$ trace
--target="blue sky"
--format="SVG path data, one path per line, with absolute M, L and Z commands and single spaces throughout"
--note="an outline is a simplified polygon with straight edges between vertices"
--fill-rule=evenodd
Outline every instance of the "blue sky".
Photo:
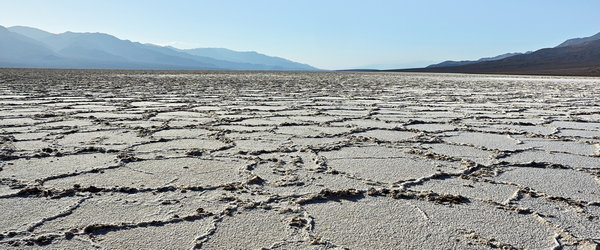
M 600 0 L 561 1 L 557 0 L 439 0 L 405 1 L 382 0 L 378 1 L 332 0 L 217 0 L 210 1 L 178 0 L 161 1 L 144 0 L 0 0 L 0 25 L 7 26 L 21 25 L 35 27 L 56 33 L 67 31 L 108 33 L 123 39 L 166 45 L 182 48 L 207 47 L 220 47 L 245 51 L 250 50 L 286 58 L 326 69 L 336 69 L 373 66 L 401 68 L 423 66 L 448 59 L 457 60 L 474 59 L 511 52 L 521 52 L 554 46 L 569 38 L 588 36 L 600 32 Z

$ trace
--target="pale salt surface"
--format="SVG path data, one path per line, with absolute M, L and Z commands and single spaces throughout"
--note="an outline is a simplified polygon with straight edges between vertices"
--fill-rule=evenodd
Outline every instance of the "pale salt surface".
M 600 242 L 600 125 L 599 120 L 600 78 L 381 73 L 317 72 L 185 72 L 65 71 L 1 70 L 0 93 L 0 212 L 0 249 L 194 249 L 401 249 L 410 248 L 433 249 L 595 249 Z

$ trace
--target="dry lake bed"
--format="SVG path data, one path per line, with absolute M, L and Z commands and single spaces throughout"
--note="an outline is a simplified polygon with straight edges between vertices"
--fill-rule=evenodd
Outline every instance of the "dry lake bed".
M 314 72 L 207 72 L 30 70 L 0 70 L 0 249 L 191 249 L 489 249 L 597 249 L 600 242 L 600 78 L 388 73 Z

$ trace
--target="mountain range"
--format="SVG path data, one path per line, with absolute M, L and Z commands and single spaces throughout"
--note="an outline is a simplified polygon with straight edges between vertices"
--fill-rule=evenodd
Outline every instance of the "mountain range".
M 255 52 L 242 52 L 221 48 L 205 48 L 185 49 L 134 42 L 103 33 L 84 33 L 68 32 L 56 34 L 30 27 L 16 26 L 7 28 L 0 25 L 0 67 L 33 68 L 115 69 L 165 69 L 188 70 L 318 70 L 317 68 L 278 57 L 269 56 Z M 600 76 L 600 33 L 587 37 L 570 39 L 552 48 L 541 49 L 533 52 L 511 53 L 469 61 L 446 61 L 423 68 L 401 69 L 387 71 L 416 72 L 464 73 L 517 74 L 569 75 L 583 75 Z
M 120 39 L 109 34 L 97 33 L 82 33 L 68 32 L 56 34 L 30 27 L 16 26 L 7 28 L 0 25 L 0 67 L 42 68 L 115 69 L 171 69 L 194 70 L 198 69 L 207 70 L 319 70 L 311 66 L 291 61 L 283 58 L 269 56 L 255 52 L 240 52 L 222 48 L 177 49 L 173 47 L 139 43 Z
M 545 48 L 533 52 L 510 54 L 506 54 L 490 58 L 484 58 L 474 61 L 448 61 L 422 68 L 391 70 L 388 71 L 411 72 L 465 73 L 515 74 L 563 75 L 600 76 L 600 33 L 589 37 L 570 39 L 560 44 L 553 48 Z

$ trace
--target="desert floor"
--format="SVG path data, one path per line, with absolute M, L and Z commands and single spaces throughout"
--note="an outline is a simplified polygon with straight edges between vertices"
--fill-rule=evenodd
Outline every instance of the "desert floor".
M 600 78 L 502 76 L 393 73 L 307 72 L 185 72 L 131 71 L 23 70 L 1 69 L 0 74 L 0 248 L 105 249 L 324 249 L 328 248 L 371 249 L 470 249 L 509 248 L 546 249 L 597 248 L 600 241 Z

